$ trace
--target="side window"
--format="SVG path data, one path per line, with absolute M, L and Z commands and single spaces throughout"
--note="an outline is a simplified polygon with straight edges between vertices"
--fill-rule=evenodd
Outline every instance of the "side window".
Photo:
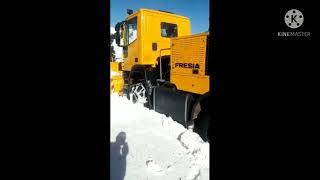
M 164 37 L 177 37 L 178 33 L 177 32 L 177 26 L 178 25 L 169 23 L 161 22 L 161 36 Z
M 128 28 L 129 38 L 128 36 L 129 44 L 130 44 L 137 39 L 137 17 L 135 17 L 131 19 L 128 22 Z

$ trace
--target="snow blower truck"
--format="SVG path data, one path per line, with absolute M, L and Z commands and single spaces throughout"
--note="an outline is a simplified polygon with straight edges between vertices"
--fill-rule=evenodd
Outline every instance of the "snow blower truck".
M 177 122 L 199 134 L 204 141 L 209 141 L 209 126 L 212 122 L 212 118 L 209 112 L 209 92 L 210 90 L 208 68 L 208 60 L 209 33 L 202 33 L 191 35 L 191 27 L 189 18 L 166 11 L 145 9 L 139 9 L 136 13 L 131 10 L 127 10 L 128 15 L 125 20 L 116 24 L 115 28 L 116 32 L 115 34 L 116 44 L 123 48 L 123 53 L 124 61 L 121 67 L 124 83 L 123 92 L 129 99 L 135 103 L 141 102 L 147 107 L 165 115 L 170 116 Z

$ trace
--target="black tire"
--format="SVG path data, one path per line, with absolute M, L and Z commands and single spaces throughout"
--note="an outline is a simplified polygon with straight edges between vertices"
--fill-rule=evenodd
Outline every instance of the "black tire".
M 161 86 L 171 89 L 173 91 L 177 91 L 177 89 L 175 85 L 171 83 L 167 83 L 169 82 L 166 83 Z
M 197 117 L 194 121 L 194 132 L 196 132 L 205 142 L 209 142 L 210 132 L 210 124 L 212 120 L 211 115 L 209 112 L 205 111 L 201 110 L 203 111 L 200 111 Z

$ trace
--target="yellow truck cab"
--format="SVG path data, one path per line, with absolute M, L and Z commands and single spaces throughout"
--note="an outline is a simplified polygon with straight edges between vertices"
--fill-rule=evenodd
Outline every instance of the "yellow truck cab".
M 167 12 L 153 10 L 147 9 L 140 9 L 136 12 L 131 14 L 120 24 L 117 26 L 121 29 L 120 33 L 121 39 L 121 46 L 123 46 L 123 54 L 124 58 L 123 71 L 131 71 L 131 68 L 136 64 L 145 65 L 149 65 L 154 67 L 158 64 L 157 60 L 161 51 L 161 56 L 166 56 L 171 54 L 170 50 L 160 50 L 170 48 L 170 44 L 171 42 L 170 38 L 191 35 L 191 29 L 190 22 L 189 18 L 171 13 Z

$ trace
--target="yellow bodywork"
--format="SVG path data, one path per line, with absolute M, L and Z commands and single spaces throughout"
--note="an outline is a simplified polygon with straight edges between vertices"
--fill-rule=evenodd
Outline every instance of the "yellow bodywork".
M 207 50 L 207 41 L 208 33 L 202 33 L 200 34 L 192 35 L 188 36 L 173 38 L 171 40 L 171 52 L 172 50 L 171 59 L 171 70 L 170 79 L 171 83 L 176 85 L 177 89 L 198 94 L 203 94 L 209 91 L 209 77 L 206 73 L 207 64 L 205 63 L 208 61 L 206 56 Z
M 209 76 L 206 71 L 208 64 L 207 53 L 208 37 L 209 33 L 202 33 L 194 35 L 191 35 L 191 29 L 190 20 L 186 17 L 170 13 L 147 9 L 141 9 L 125 18 L 127 23 L 131 22 L 136 18 L 137 20 L 136 29 L 137 34 L 136 39 L 131 42 L 127 47 L 124 47 L 124 62 L 122 68 L 123 71 L 131 71 L 132 67 L 137 64 L 142 65 L 149 65 L 155 68 L 158 63 L 158 57 L 170 55 L 170 82 L 176 85 L 177 89 L 183 91 L 201 95 L 210 91 Z M 161 32 L 161 23 L 168 23 L 177 25 L 177 37 L 162 37 Z M 156 43 L 156 49 L 152 46 Z M 125 34 L 130 32 L 124 32 Z
M 121 68 L 121 63 L 119 62 L 111 62 L 110 65 L 111 73 L 110 80 L 113 85 L 113 90 L 115 93 L 122 94 L 123 88 L 124 83 Z M 112 89 L 112 84 L 111 87 Z
M 190 20 L 186 17 L 174 14 L 158 11 L 146 9 L 140 9 L 140 10 L 130 15 L 125 19 L 128 21 L 136 17 L 137 17 L 137 39 L 128 45 L 128 56 L 124 58 L 124 62 L 123 71 L 130 71 L 132 67 L 136 64 L 145 65 L 150 65 L 154 68 L 157 63 L 157 59 L 160 55 L 160 49 L 170 48 L 171 38 L 161 36 L 161 22 L 176 24 L 177 26 L 178 37 L 183 36 L 191 35 L 191 31 Z M 171 55 L 171 50 L 166 50 L 161 52 L 161 56 L 167 55 Z M 152 43 L 157 43 L 157 50 L 152 50 Z

